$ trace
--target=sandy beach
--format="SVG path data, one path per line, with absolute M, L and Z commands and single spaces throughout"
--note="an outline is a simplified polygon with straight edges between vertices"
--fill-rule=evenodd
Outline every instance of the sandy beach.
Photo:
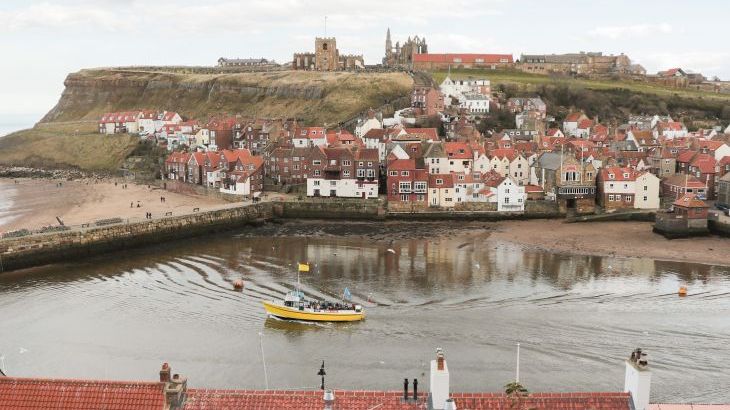
M 730 238 L 713 236 L 670 240 L 652 232 L 652 222 L 612 222 L 566 223 L 561 220 L 525 220 L 523 221 L 505 221 L 498 224 L 490 239 L 507 242 L 552 252 L 587 255 L 630 257 L 701 263 L 730 266 Z
M 127 182 L 126 189 L 123 182 L 87 180 L 65 181 L 34 179 L 26 179 L 10 180 L 6 179 L 1 181 L 3 191 L 12 203 L 3 218 L 0 218 L 0 231 L 10 231 L 23 228 L 35 229 L 50 225 L 58 225 L 57 216 L 67 225 L 77 225 L 101 219 L 117 217 L 125 219 L 144 219 L 147 212 L 151 212 L 153 217 L 159 217 L 170 211 L 175 215 L 192 212 L 193 208 L 199 207 L 201 211 L 220 207 L 231 203 L 204 196 L 178 194 L 162 190 L 153 186 L 139 185 Z M 161 197 L 165 197 L 165 201 L 161 202 Z

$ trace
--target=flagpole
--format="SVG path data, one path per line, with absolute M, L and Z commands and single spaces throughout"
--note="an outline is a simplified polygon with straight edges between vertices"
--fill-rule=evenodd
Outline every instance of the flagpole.
M 517 346 L 516 365 L 516 382 L 519 383 L 519 379 L 520 355 L 520 343 L 517 343 L 516 346 Z

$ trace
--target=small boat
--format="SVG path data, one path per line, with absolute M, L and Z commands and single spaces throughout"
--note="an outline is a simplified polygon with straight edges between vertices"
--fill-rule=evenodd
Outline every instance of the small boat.
M 325 303 L 306 300 L 303 293 L 299 290 L 288 292 L 282 302 L 270 301 L 263 301 L 264 308 L 269 315 L 284 319 L 320 322 L 346 322 L 359 321 L 365 319 L 365 313 L 361 305 L 355 304 Z
M 309 272 L 309 265 L 300 263 L 298 272 L 297 283 L 297 289 L 286 294 L 283 301 L 262 301 L 266 312 L 271 316 L 284 319 L 319 322 L 350 322 L 363 320 L 366 316 L 363 308 L 360 304 L 336 303 L 321 301 L 307 300 L 304 294 L 300 289 L 299 272 Z M 346 289 L 345 294 L 349 300 L 349 290 Z
M 681 297 L 687 296 L 687 287 L 683 285 L 679 287 L 678 294 Z

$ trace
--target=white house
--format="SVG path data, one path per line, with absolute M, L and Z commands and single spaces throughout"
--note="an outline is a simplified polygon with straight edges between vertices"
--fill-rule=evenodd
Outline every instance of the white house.
M 499 212 L 524 212 L 526 198 L 525 187 L 520 185 L 510 177 L 506 177 L 497 187 L 497 203 Z
M 575 112 L 568 115 L 563 122 L 563 133 L 571 136 L 575 136 L 579 123 L 584 120 L 588 118 L 581 112 Z
M 107 113 L 103 115 L 99 122 L 99 132 L 103 134 L 128 133 L 138 133 L 138 120 L 140 116 L 140 111 L 129 111 L 125 112 L 121 112 Z
M 716 161 L 719 161 L 726 156 L 730 156 L 730 146 L 729 146 L 725 143 L 722 144 L 722 145 L 715 149 L 714 156 Z
M 429 174 L 428 191 L 429 206 L 447 208 L 453 208 L 457 201 L 457 197 L 455 189 L 454 178 L 453 174 Z
M 522 154 L 518 154 L 509 164 L 509 176 L 515 180 L 519 185 L 525 185 L 529 184 L 529 170 L 530 166 L 529 162 Z
M 245 196 L 251 195 L 251 180 L 250 176 L 246 175 L 241 175 L 236 179 L 234 184 L 230 184 L 227 189 L 226 187 L 220 187 L 220 192 L 229 194 Z
M 365 198 L 369 199 L 378 197 L 378 182 L 359 181 L 353 178 L 333 179 L 315 178 L 311 177 L 307 179 L 307 196 L 311 197 L 324 196 L 338 197 Z
M 158 113 L 157 117 L 154 122 L 155 132 L 159 131 L 164 125 L 177 124 L 183 121 L 181 117 L 178 113 L 169 111 L 162 111 L 164 112 Z
M 476 93 L 488 96 L 491 94 L 491 88 L 490 81 L 485 79 L 452 80 L 448 75 L 441 84 L 440 89 L 444 96 L 450 96 L 458 99 L 462 95 L 468 93 Z
M 376 117 L 375 113 L 372 109 L 368 111 L 368 115 L 366 119 L 358 123 L 355 129 L 355 135 L 362 138 L 366 133 L 372 129 L 382 129 L 383 127 L 382 121 L 381 121 Z
M 489 107 L 490 101 L 489 97 L 482 94 L 474 93 L 464 93 L 459 99 L 459 108 L 465 109 L 469 112 L 473 114 L 484 114 L 489 112 Z
M 635 185 L 636 189 L 634 207 L 636 209 L 659 209 L 660 205 L 660 179 L 650 172 L 644 172 L 636 178 Z
M 292 138 L 292 144 L 297 148 L 316 146 L 327 146 L 326 131 L 324 127 L 301 127 Z

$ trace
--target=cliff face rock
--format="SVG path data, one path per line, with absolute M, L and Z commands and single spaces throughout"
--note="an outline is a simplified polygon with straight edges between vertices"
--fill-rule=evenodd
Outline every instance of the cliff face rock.
M 302 118 L 308 123 L 335 123 L 346 120 L 370 107 L 376 107 L 409 96 L 413 81 L 406 73 L 328 73 L 289 71 L 209 74 L 188 74 L 175 72 L 146 71 L 127 69 L 93 69 L 70 74 L 65 81 L 65 89 L 57 105 L 43 118 L 42 122 L 96 120 L 105 112 L 112 111 L 142 109 L 173 110 L 185 116 L 205 120 L 209 115 L 236 114 L 264 117 Z

